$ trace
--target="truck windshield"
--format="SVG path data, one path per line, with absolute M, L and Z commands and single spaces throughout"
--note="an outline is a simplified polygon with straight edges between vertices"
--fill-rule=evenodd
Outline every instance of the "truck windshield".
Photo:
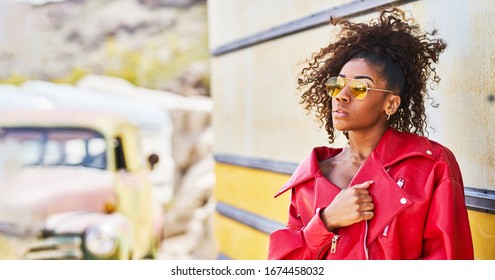
M 107 147 L 105 140 L 101 134 L 95 131 L 86 129 L 76 128 L 5 128 L 0 128 L 0 140 L 16 151 L 16 155 L 22 166 L 80 166 L 101 169 L 106 169 L 107 163 L 107 157 L 106 153 Z

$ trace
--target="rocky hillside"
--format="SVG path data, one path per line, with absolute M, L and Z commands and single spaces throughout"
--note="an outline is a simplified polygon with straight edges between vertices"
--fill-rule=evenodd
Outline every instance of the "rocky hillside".
M 109 75 L 125 79 L 138 86 L 169 91 L 185 95 L 209 95 L 206 0 L 67 0 L 59 2 L 48 2 L 42 5 L 30 4 L 25 1 L 9 1 L 0 3 L 0 35 L 4 34 L 0 40 L 0 83 L 18 83 L 33 79 L 74 83 L 87 74 Z

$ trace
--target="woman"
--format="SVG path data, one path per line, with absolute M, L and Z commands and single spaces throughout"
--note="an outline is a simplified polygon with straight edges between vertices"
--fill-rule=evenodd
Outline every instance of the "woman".
M 300 73 L 299 88 L 303 89 L 302 102 L 308 111 L 314 110 L 328 133 L 330 143 L 334 142 L 336 130 L 343 131 L 349 141 L 345 148 L 317 147 L 299 166 L 290 179 L 276 196 L 291 190 L 291 200 L 287 227 L 273 232 L 270 237 L 269 259 L 473 259 L 472 241 L 464 198 L 462 177 L 453 153 L 443 146 L 422 136 L 427 124 L 424 103 L 427 80 L 432 76 L 433 82 L 439 82 L 434 66 L 446 46 L 442 40 L 429 38 L 437 32 L 421 34 L 418 26 L 399 9 L 382 12 L 379 18 L 367 24 L 332 20 L 333 24 L 341 27 L 337 41 L 320 50 Z

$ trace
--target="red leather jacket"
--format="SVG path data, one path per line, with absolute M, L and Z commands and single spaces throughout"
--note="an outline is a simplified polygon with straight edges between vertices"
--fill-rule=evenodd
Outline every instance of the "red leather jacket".
M 382 137 L 378 145 L 365 161 L 351 182 L 350 186 L 370 180 L 374 182 L 369 188 L 374 204 L 374 218 L 329 232 L 328 232 L 318 213 L 331 202 L 340 190 L 321 174 L 318 162 L 340 153 L 342 149 L 333 149 L 325 147 L 314 148 L 311 154 L 301 163 L 292 176 L 276 196 L 291 190 L 291 200 L 287 227 L 273 232 L 270 236 L 269 259 L 473 259 L 472 240 L 464 197 L 463 183 L 459 167 L 452 152 L 440 144 L 423 137 L 388 129 Z

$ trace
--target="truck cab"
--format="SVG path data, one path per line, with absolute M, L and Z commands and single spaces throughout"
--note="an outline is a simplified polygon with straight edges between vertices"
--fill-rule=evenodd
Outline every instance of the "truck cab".
M 154 255 L 158 249 L 162 237 L 163 227 L 161 210 L 153 198 L 149 173 L 159 160 L 157 154 L 143 154 L 138 129 L 132 122 L 118 115 L 100 112 L 52 109 L 52 110 L 11 111 L 0 114 L 0 147 L 3 151 L 0 161 L 4 167 L 0 179 L 0 249 L 0 258 L 5 259 L 140 259 Z

